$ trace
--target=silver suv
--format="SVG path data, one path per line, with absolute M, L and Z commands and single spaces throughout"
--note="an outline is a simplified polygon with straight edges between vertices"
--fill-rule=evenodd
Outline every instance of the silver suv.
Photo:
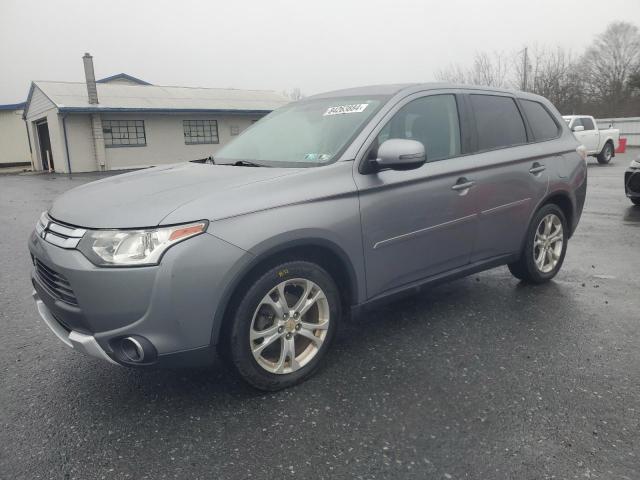
M 586 194 L 586 154 L 550 101 L 533 94 L 439 84 L 363 87 L 313 96 L 274 111 L 218 152 L 213 162 L 177 164 L 119 175 L 76 188 L 61 196 L 40 219 L 28 243 L 35 267 L 32 276 L 37 309 L 48 326 L 65 344 L 118 365 L 207 365 L 221 352 L 249 384 L 261 389 L 276 390 L 302 381 L 315 371 L 328 350 L 340 321 L 406 292 L 414 292 L 433 283 L 506 264 L 516 277 L 530 283 L 544 283 L 555 276 L 562 265 L 569 239 L 579 222 Z

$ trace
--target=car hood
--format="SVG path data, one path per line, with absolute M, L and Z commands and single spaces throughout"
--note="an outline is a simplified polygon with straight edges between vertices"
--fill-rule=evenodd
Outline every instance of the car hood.
M 235 204 L 241 204 L 244 211 L 260 208 L 261 200 L 259 193 L 273 189 L 273 184 L 280 184 L 287 178 L 311 169 L 250 167 L 186 163 L 181 163 L 118 175 L 86 184 L 68 191 L 57 199 L 50 210 L 50 215 L 55 219 L 73 225 L 90 228 L 140 228 L 172 223 L 163 220 L 172 213 L 197 200 L 205 200 L 210 206 L 206 220 L 210 220 L 240 213 Z M 200 216 L 187 221 L 204 219 Z M 242 202 L 234 202 L 239 195 Z M 203 213 L 202 209 L 198 209 L 199 214 Z

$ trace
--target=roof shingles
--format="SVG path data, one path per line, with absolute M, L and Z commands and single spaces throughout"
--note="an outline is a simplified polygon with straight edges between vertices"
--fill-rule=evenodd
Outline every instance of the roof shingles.
M 33 83 L 62 111 L 172 111 L 176 110 L 209 111 L 267 112 L 286 104 L 289 100 L 273 91 L 162 86 L 148 85 L 129 85 L 102 83 L 97 84 L 99 104 L 91 105 L 88 101 L 86 84 L 79 82 L 65 82 L 37 81 Z

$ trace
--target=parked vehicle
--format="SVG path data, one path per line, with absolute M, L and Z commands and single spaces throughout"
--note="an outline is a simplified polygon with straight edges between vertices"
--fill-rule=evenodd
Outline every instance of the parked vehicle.
M 636 159 L 632 161 L 625 173 L 625 193 L 634 205 L 640 205 L 640 154 Z
M 562 116 L 573 132 L 576 138 L 585 146 L 588 155 L 596 157 L 600 164 L 608 164 L 614 156 L 619 144 L 619 130 L 613 128 L 603 129 L 599 129 L 593 116 L 577 115 Z
M 339 324 L 348 314 L 359 315 L 385 301 L 432 284 L 506 264 L 517 279 L 538 284 L 552 279 L 562 266 L 569 239 L 578 225 L 586 195 L 586 153 L 548 100 L 528 93 L 437 84 L 364 87 L 313 96 L 274 111 L 218 152 L 214 163 L 190 163 L 159 167 L 100 180 L 66 192 L 43 214 L 28 242 L 34 265 L 32 279 L 37 307 L 46 324 L 66 345 L 120 365 L 201 365 L 211 362 L 220 350 L 245 380 L 259 389 L 274 390 L 298 383 L 316 371 L 329 347 Z

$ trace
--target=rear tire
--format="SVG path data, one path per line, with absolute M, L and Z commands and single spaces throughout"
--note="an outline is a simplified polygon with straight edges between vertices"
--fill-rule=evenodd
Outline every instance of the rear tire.
M 610 142 L 607 142 L 604 146 L 602 150 L 597 156 L 597 160 L 599 164 L 609 164 L 613 156 L 614 151 L 613 146 Z
M 540 284 L 551 280 L 559 271 L 563 263 L 566 252 L 568 236 L 567 222 L 563 212 L 556 204 L 548 204 L 543 206 L 536 212 L 528 229 L 524 246 L 519 259 L 515 262 L 508 265 L 510 272 L 517 278 L 527 283 Z
M 630 198 L 631 202 L 635 205 L 636 205 L 640 206 L 640 197 L 636 197 L 634 198 Z
M 318 369 L 331 344 L 341 317 L 341 298 L 336 284 L 329 274 L 319 265 L 305 261 L 292 261 L 279 264 L 265 271 L 255 282 L 241 285 L 247 291 L 241 296 L 232 318 L 228 338 L 229 357 L 238 374 L 249 384 L 260 390 L 274 391 L 290 387 L 307 379 Z

